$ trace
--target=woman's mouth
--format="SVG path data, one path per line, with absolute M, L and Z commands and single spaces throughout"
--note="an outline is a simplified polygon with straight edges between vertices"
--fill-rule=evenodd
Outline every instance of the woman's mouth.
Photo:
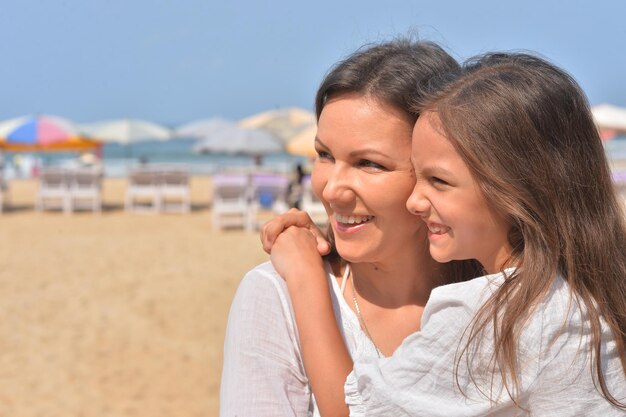
M 343 226 L 348 227 L 362 224 L 371 221 L 375 216 L 364 216 L 358 215 L 346 216 L 335 213 L 334 216 L 336 221 Z

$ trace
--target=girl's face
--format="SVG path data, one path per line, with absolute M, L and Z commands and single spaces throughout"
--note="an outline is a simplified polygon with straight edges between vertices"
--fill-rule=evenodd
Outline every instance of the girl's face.
M 501 268 L 511 252 L 507 237 L 509 226 L 502 215 L 495 212 L 488 204 L 467 166 L 450 142 L 435 127 L 438 122 L 437 115 L 433 113 L 424 113 L 419 118 L 413 131 L 412 160 L 416 175 L 416 185 L 407 203 L 407 208 L 422 218 L 427 225 L 431 256 L 440 263 L 454 260 L 475 259 L 479 261 L 488 273 L 495 273 Z
M 337 250 L 342 257 L 351 262 L 382 262 L 397 256 L 399 251 L 411 251 L 416 254 L 416 244 L 423 248 L 426 231 L 424 225 L 406 210 L 406 201 L 412 191 L 415 181 L 410 158 L 412 125 L 399 110 L 374 99 L 354 94 L 347 94 L 330 100 L 324 107 L 319 119 L 315 146 L 318 156 L 314 164 L 312 175 L 312 184 L 315 194 L 322 200 L 329 216 Z

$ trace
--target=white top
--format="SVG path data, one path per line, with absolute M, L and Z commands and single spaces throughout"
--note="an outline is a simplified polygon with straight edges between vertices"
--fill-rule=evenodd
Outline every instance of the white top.
M 231 306 L 226 333 L 220 399 L 220 417 L 288 417 L 319 416 L 303 365 L 295 320 L 286 284 L 269 262 L 257 266 L 246 274 L 240 284 Z M 331 296 L 336 316 L 352 358 L 377 354 L 374 346 L 361 329 L 357 317 L 345 301 L 342 295 L 347 280 L 343 278 L 341 289 L 328 264 L 326 265 L 327 275 L 330 282 Z
M 350 409 L 350 416 L 423 416 L 427 417 L 518 416 L 600 416 L 605 417 L 626 416 L 626 411 L 618 409 L 602 398 L 594 386 L 588 356 L 578 353 L 579 346 L 589 340 L 590 333 L 588 320 L 582 308 L 574 302 L 567 284 L 563 279 L 556 279 L 546 300 L 538 307 L 522 333 L 519 346 L 521 373 L 522 405 L 528 412 L 516 408 L 503 389 L 501 381 L 489 379 L 489 375 L 481 375 L 479 371 L 488 369 L 485 356 L 473 357 L 471 361 L 479 387 L 488 394 L 492 383 L 495 406 L 479 392 L 460 369 L 459 383 L 465 390 L 467 397 L 463 396 L 457 386 L 454 374 L 455 356 L 464 331 L 481 305 L 504 279 L 500 273 L 462 283 L 447 285 L 434 289 L 423 313 L 421 331 L 409 336 L 390 358 L 367 357 L 355 360 L 353 372 L 348 376 L 345 386 L 346 402 Z M 626 378 L 619 359 L 615 341 L 606 325 L 603 329 L 602 361 L 610 392 L 622 402 L 626 400 Z M 494 345 L 488 335 L 482 342 L 485 347 Z

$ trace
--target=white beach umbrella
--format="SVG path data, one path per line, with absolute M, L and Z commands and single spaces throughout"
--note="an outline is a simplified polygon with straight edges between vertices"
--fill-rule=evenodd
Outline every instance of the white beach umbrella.
M 286 144 L 295 135 L 299 133 L 304 128 L 316 123 L 315 113 L 296 107 L 291 108 L 285 108 L 267 111 L 240 120 L 239 125 L 246 128 L 252 128 L 268 130 Z
M 202 139 L 197 142 L 193 149 L 194 152 L 205 153 L 235 154 L 246 155 L 259 155 L 280 152 L 284 150 L 284 148 L 280 141 L 268 132 L 257 129 L 248 129 L 240 127 L 234 124 L 226 124 L 218 128 Z
M 601 129 L 609 129 L 621 131 L 626 131 L 626 109 L 608 104 L 601 104 L 592 108 L 592 112 L 596 125 Z
M 169 128 L 147 121 L 135 119 L 119 119 L 88 124 L 83 124 L 79 126 L 80 131 L 89 136 L 105 142 L 117 142 L 123 144 L 127 144 L 142 141 L 155 140 L 164 141 L 172 138 L 172 132 Z
M 223 128 L 236 125 L 234 122 L 221 118 L 209 118 L 194 121 L 181 125 L 174 130 L 174 135 L 179 138 L 193 138 L 200 139 L 208 137 L 216 131 Z

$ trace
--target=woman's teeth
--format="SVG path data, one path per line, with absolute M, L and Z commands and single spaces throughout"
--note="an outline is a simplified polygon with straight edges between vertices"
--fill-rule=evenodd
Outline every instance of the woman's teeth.
M 339 223 L 348 224 L 358 224 L 366 222 L 372 219 L 375 216 L 345 216 L 337 214 L 335 214 L 335 218 Z

